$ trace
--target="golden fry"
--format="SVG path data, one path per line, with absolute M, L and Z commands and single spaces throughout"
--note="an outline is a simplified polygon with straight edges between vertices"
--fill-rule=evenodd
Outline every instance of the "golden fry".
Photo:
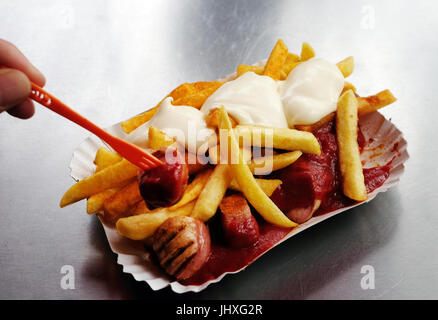
M 196 199 L 202 191 L 208 180 L 213 171 L 212 169 L 206 169 L 197 175 L 193 181 L 188 185 L 181 199 L 177 203 L 167 209 L 170 211 L 173 211 L 179 208 Z
M 216 212 L 219 205 L 222 200 L 229 185 L 232 179 L 230 174 L 228 164 L 218 164 L 213 171 L 196 201 L 195 205 L 193 209 L 192 217 L 197 218 L 205 222 L 209 220 Z
M 354 92 L 356 92 L 356 89 L 354 85 L 349 82 L 345 81 L 344 83 L 344 87 L 341 93 L 341 95 L 345 92 L 351 89 Z
M 137 203 L 132 211 L 132 215 L 137 215 L 141 214 L 152 213 L 154 210 L 150 210 L 147 206 L 145 202 L 146 201 L 141 201 Z M 161 210 L 164 208 L 158 208 Z M 159 210 L 155 209 L 156 210 L 158 211 Z
M 279 170 L 288 166 L 295 162 L 303 153 L 300 151 L 293 151 L 291 152 L 278 154 L 268 158 L 261 158 L 262 162 L 255 161 L 258 159 L 252 160 L 248 165 L 252 173 L 258 175 L 264 175 L 269 174 L 273 171 Z
M 133 208 L 138 202 L 142 201 L 142 198 L 140 194 L 138 183 L 137 181 L 134 181 L 119 190 L 112 196 L 104 201 L 104 205 L 103 206 L 104 210 L 104 214 L 105 220 L 109 221 L 114 222 L 118 219 L 129 214 L 129 210 Z
M 220 87 L 223 83 L 224 82 L 216 81 L 200 81 L 193 83 L 194 86 L 197 90 L 202 91 L 206 90 L 213 91 L 214 91 Z
M 74 184 L 64 195 L 60 203 L 60 207 L 64 207 L 68 205 L 110 188 L 118 186 L 121 183 L 131 178 L 136 176 L 138 172 L 138 168 L 127 160 L 123 158 L 121 161 L 102 170 Z
M 202 100 L 210 95 L 209 91 L 214 91 L 223 83 L 216 81 L 210 81 L 206 82 L 184 83 L 176 88 L 162 100 L 154 108 L 125 121 L 120 124 L 125 133 L 130 133 L 138 127 L 151 119 L 155 114 L 159 106 L 164 99 L 170 96 L 174 99 L 174 105 L 184 105 L 184 102 L 191 101 L 186 105 L 191 105 L 190 103 L 198 105 Z M 196 101 L 194 97 L 198 96 L 201 91 L 203 91 L 202 97 Z
M 121 126 L 124 132 L 128 134 L 133 131 L 140 126 L 151 119 L 155 114 L 161 102 L 156 106 L 156 107 L 127 120 L 121 123 Z
M 150 126 L 148 132 L 148 140 L 149 148 L 153 149 L 154 150 L 158 150 L 162 148 L 165 148 L 175 143 L 175 140 L 167 135 L 162 131 L 153 126 Z
M 272 194 L 282 182 L 281 180 L 275 179 L 255 179 L 257 183 L 269 198 Z M 233 179 L 230 184 L 229 188 L 236 191 L 241 191 L 241 189 L 238 183 Z
M 220 118 L 220 109 L 218 108 L 213 108 L 215 109 L 211 109 L 209 113 L 205 118 L 207 126 L 214 128 L 217 128 L 219 124 Z M 232 122 L 233 127 L 235 127 L 238 123 L 239 122 L 235 121 L 231 116 L 230 119 Z
M 172 97 L 174 100 L 189 95 L 196 93 L 199 90 L 191 83 L 183 83 L 173 90 L 168 96 Z
M 291 71 L 302 62 L 298 61 L 300 60 L 299 56 L 295 54 L 289 52 L 287 55 L 286 60 L 282 68 L 280 79 L 281 80 L 285 80 Z
M 331 121 L 335 118 L 335 112 L 332 112 L 317 122 L 313 124 L 307 125 L 296 125 L 295 128 L 299 130 L 310 132 L 312 132 L 320 128 L 326 124 Z
M 366 97 L 357 97 L 358 103 L 358 112 L 359 116 L 367 114 L 375 111 L 379 109 L 396 101 L 397 100 L 389 90 L 385 90 L 380 92 L 375 95 Z
M 245 125 L 238 125 L 234 130 L 235 135 L 239 138 L 239 142 L 242 143 L 250 140 L 246 137 L 250 134 L 251 146 L 264 147 L 266 142 L 273 142 L 273 148 L 295 151 L 299 150 L 305 153 L 318 154 L 321 152 L 319 143 L 312 133 L 293 129 L 283 128 L 273 128 Z
M 122 160 L 122 158 L 118 153 L 111 151 L 104 147 L 102 147 L 97 150 L 96 155 L 94 161 L 95 166 L 96 164 L 96 172 L 100 171 L 105 168 L 118 162 Z
M 239 65 L 237 69 L 237 77 L 239 77 L 243 74 L 247 72 L 253 72 L 259 75 L 262 75 L 264 72 L 264 66 L 260 66 L 244 65 Z
M 315 55 L 315 54 L 314 50 L 309 43 L 305 42 L 302 44 L 302 48 L 300 56 L 300 61 L 306 61 L 314 57 Z
M 94 214 L 102 210 L 103 209 L 103 205 L 105 200 L 108 199 L 114 195 L 119 189 L 120 188 L 111 188 L 91 196 L 87 200 L 87 213 L 90 214 Z
M 238 154 L 238 163 L 229 165 L 232 176 L 237 182 L 246 198 L 262 217 L 267 221 L 273 224 L 284 227 L 294 227 L 298 225 L 287 218 L 283 213 L 263 191 L 257 183 L 244 159 L 239 147 L 238 141 L 237 141 L 230 121 L 224 107 L 222 107 L 221 112 L 222 116 L 220 125 L 220 129 L 228 130 L 229 135 L 228 138 L 228 142 L 230 147 L 231 153 Z M 221 143 L 225 143 L 222 140 Z
M 284 42 L 280 38 L 274 47 L 266 64 L 264 71 L 264 75 L 269 76 L 275 80 L 279 80 L 281 75 L 282 68 L 285 62 L 287 57 L 288 49 Z
M 345 78 L 352 74 L 354 69 L 354 58 L 351 56 L 343 60 L 336 64 L 341 72 Z
M 184 105 L 191 106 L 195 108 L 200 109 L 209 96 L 215 92 L 223 83 L 218 81 L 208 82 L 210 84 L 203 83 L 203 85 L 197 85 L 205 88 L 203 89 L 188 95 L 182 96 L 179 98 L 174 99 L 172 104 L 176 106 L 179 105 Z
M 337 138 L 339 153 L 339 162 L 343 185 L 343 191 L 346 196 L 357 201 L 363 201 L 367 199 L 367 193 L 364 178 L 359 148 L 357 141 L 358 119 L 358 105 L 357 100 L 352 90 L 349 90 L 340 97 L 338 104 L 336 120 Z
M 121 218 L 117 221 L 116 226 L 118 233 L 123 236 L 133 240 L 142 240 L 151 236 L 160 225 L 169 218 L 175 216 L 187 216 L 191 214 L 195 202 L 191 202 L 180 208 L 171 212 L 166 209 L 162 209 L 157 211 Z

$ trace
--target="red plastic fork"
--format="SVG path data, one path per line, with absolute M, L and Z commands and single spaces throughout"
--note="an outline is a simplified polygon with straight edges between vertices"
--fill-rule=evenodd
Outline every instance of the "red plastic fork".
M 148 170 L 163 164 L 159 159 L 133 144 L 112 135 L 105 131 L 70 108 L 58 99 L 35 84 L 31 82 L 32 86 L 31 93 L 29 97 L 44 106 L 56 113 L 66 118 L 88 130 L 106 142 L 123 157 L 135 165 L 144 170 Z

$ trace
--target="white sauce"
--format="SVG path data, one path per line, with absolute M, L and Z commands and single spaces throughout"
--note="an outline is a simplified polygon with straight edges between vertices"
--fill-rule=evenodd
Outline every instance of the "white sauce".
M 316 122 L 337 109 L 337 102 L 344 85 L 344 78 L 337 66 L 323 59 L 316 59 L 314 58 L 300 64 L 292 70 L 285 81 L 280 86 L 280 93 L 285 115 L 288 121 L 289 126 L 300 124 L 311 124 Z
M 229 114 L 240 124 L 252 124 L 284 128 L 288 127 L 284 113 L 282 103 L 278 91 L 278 85 L 273 79 L 267 76 L 261 76 L 251 72 L 247 72 L 235 80 L 225 83 L 208 98 L 200 109 L 204 114 L 208 115 L 211 109 L 219 108 L 223 105 Z
M 149 127 L 153 126 L 165 132 L 168 136 L 176 138 L 176 140 L 187 148 L 190 152 L 196 152 L 200 146 L 206 142 L 209 136 L 213 134 L 215 131 L 207 127 L 203 113 L 197 109 L 189 106 L 173 106 L 171 103 L 174 99 L 168 96 L 160 105 L 157 111 L 151 120 L 142 125 L 129 134 L 129 140 L 134 143 L 142 147 L 146 147 Z
M 153 118 L 133 131 L 128 137 L 130 141 L 142 147 L 146 147 L 149 127 L 154 126 L 174 138 L 192 152 L 196 152 L 208 139 L 215 131 L 207 127 L 205 117 L 212 109 L 224 106 L 228 113 L 240 124 L 250 124 L 283 128 L 291 127 L 297 124 L 311 124 L 316 122 L 336 110 L 338 99 L 344 85 L 344 78 L 337 66 L 323 59 L 314 58 L 302 63 L 292 70 L 285 81 L 274 81 L 271 77 L 258 75 L 252 72 L 248 72 L 236 79 L 225 83 L 206 100 L 200 110 L 189 106 L 174 106 L 170 103 L 174 100 L 169 97 L 162 102 Z

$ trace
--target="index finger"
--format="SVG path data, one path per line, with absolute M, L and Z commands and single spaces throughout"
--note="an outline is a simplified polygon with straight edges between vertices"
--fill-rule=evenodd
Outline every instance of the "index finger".
M 44 76 L 37 68 L 33 66 L 25 56 L 11 43 L 5 40 L 0 39 L 0 66 L 3 65 L 15 69 L 19 70 L 26 74 L 29 78 L 33 82 L 40 86 L 44 86 L 46 81 Z

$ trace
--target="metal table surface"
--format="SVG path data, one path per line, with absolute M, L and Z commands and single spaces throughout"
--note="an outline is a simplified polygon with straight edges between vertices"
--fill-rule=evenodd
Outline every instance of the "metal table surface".
M 85 213 L 85 200 L 61 210 L 58 205 L 61 196 L 72 183 L 68 167 L 74 149 L 89 133 L 40 106 L 32 119 L 24 121 L 0 113 L 0 299 L 117 299 L 122 298 L 181 299 L 403 299 L 438 298 L 438 216 L 436 207 L 438 183 L 436 160 L 438 154 L 436 121 L 438 117 L 436 79 L 438 70 L 436 33 L 438 29 L 437 1 L 323 1 L 153 1 L 19 1 L 0 2 L 0 37 L 15 43 L 47 77 L 47 89 L 100 125 L 107 126 L 136 114 L 152 106 L 179 83 L 201 80 L 212 80 L 232 72 L 239 63 L 251 63 L 267 57 L 277 38 L 281 37 L 292 51 L 298 52 L 303 41 L 310 42 L 319 56 L 336 62 L 351 54 L 355 57 L 356 69 L 350 79 L 363 95 L 372 94 L 389 87 L 398 98 L 398 102 L 382 111 L 405 135 L 411 157 L 399 184 L 370 203 L 344 213 L 309 229 L 279 246 L 240 273 L 227 277 L 198 294 L 175 295 L 169 288 L 156 292 L 123 272 L 109 246 L 97 218 Z M 61 269 L 65 264 L 74 267 L 75 290 L 64 290 L 60 285 Z M 375 273 L 375 288 L 366 290 L 361 288 L 361 267 L 371 265 Z

